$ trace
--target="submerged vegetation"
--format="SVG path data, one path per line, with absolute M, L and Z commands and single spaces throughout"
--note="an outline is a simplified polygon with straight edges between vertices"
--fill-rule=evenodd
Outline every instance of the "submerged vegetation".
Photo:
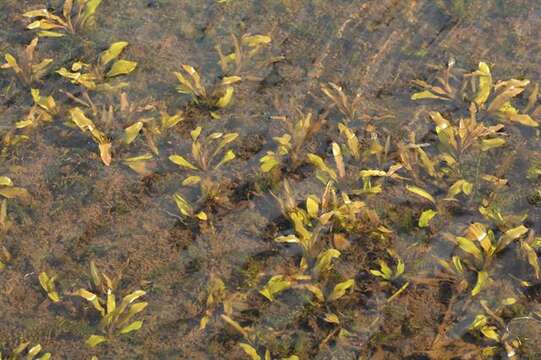
M 0 336 L 0 359 L 98 358 L 229 359 L 537 359 L 541 353 L 540 207 L 541 191 L 539 74 L 529 68 L 503 67 L 486 48 L 455 59 L 437 46 L 463 28 L 481 29 L 478 20 L 502 11 L 501 2 L 455 1 L 384 2 L 386 8 L 360 3 L 267 1 L 252 4 L 242 0 L 197 2 L 144 1 L 145 5 L 87 0 L 7 2 L 0 4 L 0 20 L 12 25 L 11 34 L 0 28 L 0 52 L 6 62 L 0 65 L 0 135 L 2 139 L 0 192 L 0 311 L 4 315 Z M 418 20 L 438 34 L 417 36 Z M 414 11 L 420 11 L 431 19 L 415 20 Z M 387 33 L 388 23 L 401 29 Z M 435 17 L 446 24 L 441 30 Z

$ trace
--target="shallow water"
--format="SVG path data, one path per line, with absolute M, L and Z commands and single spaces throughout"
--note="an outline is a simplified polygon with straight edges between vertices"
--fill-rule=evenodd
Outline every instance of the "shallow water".
M 493 87 L 488 101 L 477 109 L 477 124 L 505 126 L 486 139 L 503 138 L 506 144 L 485 151 L 479 138 L 457 155 L 457 165 L 450 171 L 430 112 L 440 112 L 453 126 L 470 117 L 470 106 L 480 86 L 476 71 L 481 61 L 489 64 L 494 84 L 511 78 L 531 80 L 525 90 L 512 99 L 513 106 L 541 122 L 541 109 L 534 90 L 539 78 L 541 3 L 531 0 L 244 1 L 103 0 L 96 13 L 95 24 L 73 35 L 40 39 L 34 57 L 54 59 L 43 78 L 27 83 L 11 69 L 0 69 L 0 133 L 3 143 L 0 173 L 29 194 L 6 199 L 6 216 L 1 214 L 0 267 L 0 349 L 5 356 L 25 340 L 39 345 L 57 359 L 264 359 L 361 359 L 535 359 L 541 357 L 541 290 L 535 267 L 539 245 L 541 192 L 538 130 L 488 111 L 498 89 Z M 311 249 L 275 241 L 279 237 L 298 233 L 288 211 L 281 208 L 277 197 L 285 202 L 285 183 L 291 188 L 291 206 L 304 209 L 309 194 L 320 199 L 326 188 L 307 154 L 319 155 L 335 171 L 336 202 L 361 201 L 365 204 L 348 218 L 339 218 L 338 207 L 328 224 L 305 215 L 304 226 L 315 235 Z M 105 301 L 108 285 L 97 286 L 90 269 L 91 262 L 112 279 L 117 300 L 139 289 L 146 292 L 139 300 L 149 305 L 131 320 L 143 320 L 141 329 L 126 334 L 107 333 L 100 324 L 100 313 L 76 291 L 84 287 Z M 135 72 L 105 81 L 111 84 L 128 83 L 127 87 L 107 92 L 87 90 L 54 72 L 77 61 L 96 65 L 101 53 L 120 40 L 130 43 L 119 58 L 137 62 Z M 63 1 L 0 0 L 0 54 L 12 53 L 18 60 L 37 32 L 21 14 L 44 6 L 61 16 Z M 191 131 L 202 126 L 201 139 L 214 132 L 239 134 L 224 150 L 233 149 L 236 158 L 214 169 L 226 151 L 221 151 L 203 173 L 175 165 L 168 157 L 177 153 L 193 163 Z M 471 223 L 481 223 L 493 231 L 496 243 L 508 230 L 528 228 L 492 257 L 481 261 L 456 244 Z M 268 151 L 279 152 L 275 138 L 289 132 L 286 125 L 312 113 L 310 136 L 282 158 L 282 164 L 266 174 L 259 166 Z M 244 34 L 264 34 L 272 39 L 252 56 L 243 44 L 242 68 L 222 70 L 217 45 L 227 56 Z M 451 62 L 453 100 L 411 100 L 419 89 L 414 80 L 435 84 Z M 80 107 L 112 145 L 112 163 L 101 159 L 98 141 L 74 125 L 69 109 Z M 57 110 L 50 121 L 37 121 L 35 126 L 16 128 L 34 106 L 30 88 L 55 99 Z M 178 92 L 175 74 L 187 63 L 197 70 L 209 95 L 208 101 Z M 320 88 L 331 82 L 342 86 L 349 103 L 358 94 L 356 112 L 348 117 Z M 361 170 L 390 170 L 400 164 L 395 176 L 373 176 L 370 182 L 380 193 L 362 192 Z M 223 76 L 239 75 L 231 103 L 221 109 L 216 103 L 224 93 Z M 57 276 L 55 288 L 61 301 L 53 302 L 38 281 L 41 272 Z M 360 155 L 356 159 L 337 126 L 345 123 L 360 141 Z M 216 187 L 213 199 L 204 198 L 198 186 L 181 185 L 188 175 L 200 175 L 208 188 Z M 387 281 L 370 270 L 381 270 L 379 260 L 385 260 L 393 270 L 403 261 L 405 272 Z M 260 292 L 275 275 L 288 285 L 269 299 Z M 341 144 L 347 174 L 341 177 L 331 143 Z M 193 217 L 181 213 L 173 194 L 181 194 L 194 208 Z M 141 121 L 143 127 L 131 143 L 125 144 L 125 128 Z M 449 261 L 460 257 L 464 273 L 446 271 L 440 261 Z M 332 248 L 341 252 L 322 269 L 316 269 L 323 253 Z M 472 186 L 450 200 L 449 189 L 459 179 Z M 165 115 L 182 114 L 183 120 L 169 128 L 159 125 Z M 438 212 L 426 227 L 419 227 L 420 214 L 431 209 Z M 130 167 L 125 159 L 146 154 L 153 157 Z M 91 335 L 105 336 L 106 341 L 94 347 L 85 343 Z M 417 149 L 423 149 L 436 169 L 432 175 Z M 480 212 L 480 206 L 503 214 L 501 221 Z M 338 297 L 335 286 L 351 280 L 355 282 Z M 412 186 L 428 191 L 433 200 L 406 189 Z M 470 325 L 483 316 L 487 323 L 474 328 Z M 481 272 L 489 277 L 476 291 Z M 203 210 L 206 221 L 194 216 Z

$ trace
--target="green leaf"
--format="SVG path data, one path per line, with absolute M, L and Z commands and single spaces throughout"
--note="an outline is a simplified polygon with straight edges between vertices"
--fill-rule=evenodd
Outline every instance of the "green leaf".
M 261 360 L 261 358 L 258 354 L 256 350 L 251 345 L 244 343 L 239 343 L 239 345 L 244 351 L 249 357 L 250 355 L 251 360 Z
M 307 155 L 307 160 L 319 170 L 327 174 L 331 179 L 336 180 L 337 176 L 334 170 L 328 167 L 322 158 L 314 154 L 311 153 Z
M 139 320 L 133 322 L 129 325 L 123 328 L 118 332 L 121 334 L 126 334 L 130 332 L 138 330 L 142 327 L 143 323 L 144 322 Z
M 432 202 L 433 203 L 435 203 L 435 201 L 431 194 L 429 193 L 425 190 L 421 188 L 414 186 L 406 186 L 406 189 L 410 192 L 417 195 L 422 197 Z
M 477 73 L 479 76 L 479 89 L 474 100 L 474 101 L 479 107 L 485 104 L 490 95 L 491 90 L 492 86 L 492 78 L 490 68 L 486 63 L 480 61 L 479 65 L 479 69 Z
M 199 176 L 188 176 L 182 181 L 182 185 L 185 186 L 192 186 L 197 184 L 201 182 L 201 177 Z
M 340 251 L 331 248 L 323 252 L 318 256 L 315 267 L 314 268 L 314 273 L 318 275 L 322 272 L 330 270 L 332 266 L 332 259 L 337 258 L 341 255 Z
M 347 290 L 353 287 L 355 283 L 354 279 L 349 279 L 345 281 L 337 284 L 334 288 L 329 298 L 329 301 L 334 301 L 344 296 Z
M 101 66 L 105 66 L 106 65 L 110 62 L 118 57 L 122 52 L 127 45 L 128 47 L 128 42 L 122 41 L 120 42 L 116 42 L 111 45 L 109 49 L 103 52 L 100 56 L 100 62 Z
M 446 98 L 439 96 L 435 94 L 428 90 L 426 90 L 419 92 L 415 93 L 411 96 L 411 100 L 431 99 L 441 99 L 446 100 Z
M 485 271 L 479 271 L 477 275 L 477 279 L 475 287 L 473 288 L 471 292 L 472 296 L 476 296 L 482 289 L 486 284 L 489 279 L 488 273 Z
M 95 13 L 99 5 L 101 4 L 102 0 L 89 0 L 86 2 L 86 6 L 81 18 L 80 22 L 82 26 L 85 26 L 90 20 L 91 22 L 95 15 Z
M 487 338 L 497 342 L 500 342 L 500 338 L 496 330 L 496 327 L 492 326 L 485 326 L 480 329 L 480 330 L 483 335 Z
M 437 212 L 431 209 L 423 211 L 419 219 L 418 224 L 419 227 L 422 228 L 428 227 L 430 222 L 433 217 L 437 215 Z
M 310 195 L 306 200 L 306 209 L 309 216 L 313 218 L 317 217 L 319 213 L 319 203 L 316 197 L 312 195 Z
M 500 251 L 504 249 L 513 241 L 519 238 L 528 232 L 528 228 L 523 225 L 519 226 L 506 231 L 500 238 L 500 239 L 496 248 L 496 252 Z
M 125 75 L 130 73 L 136 69 L 138 63 L 126 60 L 117 60 L 113 65 L 109 72 L 107 73 L 107 77 L 113 77 L 121 75 Z
M 482 261 L 482 253 L 480 249 L 476 246 L 474 242 L 464 237 L 456 237 L 457 242 L 460 248 L 467 253 L 468 253 L 472 255 L 477 259 Z
M 281 292 L 291 287 L 291 281 L 286 278 L 282 275 L 275 275 L 269 280 L 262 290 L 259 290 L 260 294 L 264 296 L 271 301 L 274 301 L 274 297 Z
M 522 125 L 528 126 L 531 127 L 538 127 L 539 125 L 540 124 L 528 115 L 526 114 L 506 114 L 506 118 L 510 121 L 518 123 Z
M 124 130 L 125 134 L 124 139 L 125 144 L 129 144 L 135 140 L 135 139 L 138 135 L 143 127 L 143 122 L 139 121 L 138 121 Z
M 175 164 L 182 167 L 194 170 L 198 170 L 198 168 L 193 165 L 183 157 L 179 155 L 171 155 L 170 157 L 169 155 L 169 160 Z
M 26 200 L 30 199 L 30 195 L 28 191 L 26 189 L 18 187 L 2 187 L 4 188 L 0 188 L 0 195 L 5 197 L 9 199 L 16 198 L 23 200 Z
M 487 151 L 494 148 L 502 146 L 506 144 L 506 140 L 502 138 L 493 138 L 491 139 L 482 139 L 481 142 L 481 150 L 483 151 Z
M 106 341 L 106 338 L 103 336 L 96 335 L 92 335 L 87 339 L 86 343 L 88 346 L 93 347 L 97 346 L 97 345 Z
M 224 155 L 222 159 L 215 167 L 215 169 L 218 169 L 219 167 L 232 160 L 236 157 L 234 152 L 232 150 L 228 150 Z
M 27 358 L 31 359 L 35 356 L 41 351 L 42 347 L 40 344 L 38 344 L 36 345 L 30 349 L 29 349 L 28 353 Z
M 279 160 L 277 159 L 276 154 L 272 152 L 269 152 L 259 160 L 260 164 L 260 168 L 262 172 L 269 172 L 274 168 L 280 164 Z
M 70 115 L 72 120 L 81 130 L 85 131 L 90 128 L 94 128 L 94 122 L 87 117 L 86 117 L 82 110 L 78 107 L 76 107 L 69 110 Z
M 13 186 L 12 180 L 8 177 L 4 176 L 0 176 L 0 186 Z
M 217 100 L 216 105 L 216 106 L 220 108 L 224 108 L 228 106 L 230 103 L 233 97 L 234 92 L 234 88 L 231 86 L 227 86 L 226 91 L 225 89 L 225 94 Z

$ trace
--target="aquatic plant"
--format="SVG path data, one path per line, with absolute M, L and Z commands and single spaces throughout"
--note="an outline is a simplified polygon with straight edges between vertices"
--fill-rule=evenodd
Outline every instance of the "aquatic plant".
M 94 25 L 96 12 L 102 0 L 69 0 L 65 0 L 63 6 L 62 16 L 55 15 L 45 8 L 25 12 L 23 16 L 27 18 L 34 19 L 33 22 L 27 25 L 27 29 L 34 30 L 39 30 L 37 34 L 41 37 L 61 37 L 69 34 L 73 35 Z
M 212 91 L 208 91 L 203 84 L 200 76 L 196 69 L 189 65 L 183 64 L 182 69 L 184 73 L 178 72 L 174 73 L 180 85 L 176 88 L 179 93 L 191 95 L 193 101 L 197 104 L 201 104 L 208 107 L 211 111 L 211 115 L 215 118 L 220 118 L 219 114 L 214 111 L 217 109 L 227 108 L 233 99 L 234 91 L 234 87 L 231 85 L 238 82 L 242 79 L 238 76 L 224 77 L 221 83 L 214 87 Z
M 538 122 L 528 113 L 536 112 L 537 107 L 535 107 L 538 95 L 538 88 L 536 85 L 530 94 L 526 106 L 521 110 L 514 105 L 513 101 L 516 97 L 524 92 L 530 81 L 513 79 L 498 82 L 494 84 L 489 65 L 484 62 L 480 62 L 477 72 L 462 75 L 462 86 L 460 89 L 450 84 L 450 79 L 455 78 L 452 74 L 454 63 L 450 63 L 443 71 L 443 75 L 437 78 L 438 85 L 432 85 L 420 80 L 413 81 L 417 85 L 425 90 L 413 94 L 411 98 L 415 100 L 430 99 L 434 100 L 455 101 L 459 102 L 469 101 L 475 105 L 478 111 L 482 111 L 489 115 L 494 115 L 497 119 L 532 127 L 539 127 Z M 470 82 L 474 90 L 472 93 L 467 92 L 466 79 L 471 78 Z
M 505 249 L 516 240 L 522 237 L 528 232 L 528 228 L 522 225 L 509 229 L 501 234 L 497 240 L 493 231 L 484 224 L 480 223 L 472 223 L 466 230 L 464 236 L 456 236 L 451 238 L 457 245 L 467 256 L 461 260 L 473 270 L 477 272 L 477 281 L 471 292 L 472 296 L 476 296 L 490 280 L 489 272 L 496 255 Z
M 320 130 L 322 123 L 320 118 L 316 123 L 312 119 L 312 113 L 305 114 L 299 110 L 296 118 L 292 119 L 285 116 L 276 116 L 271 118 L 280 122 L 284 131 L 283 135 L 273 138 L 277 146 L 276 150 L 266 152 L 268 153 L 259 159 L 261 172 L 268 173 L 276 169 L 283 169 L 289 171 L 293 171 L 304 162 L 307 154 L 306 146 L 309 139 Z
M 346 95 L 342 87 L 334 83 L 330 82 L 327 84 L 321 84 L 320 87 L 322 92 L 330 99 L 332 104 L 330 108 L 335 108 L 345 116 L 347 122 L 356 120 L 361 100 L 360 94 L 356 94 L 352 99 Z
M 0 351 L 0 360 L 4 359 L 7 360 L 16 360 L 24 358 L 28 360 L 47 360 L 51 359 L 51 353 L 46 353 L 39 356 L 42 350 L 42 347 L 39 343 L 29 348 L 31 342 L 23 342 L 17 346 L 14 350 L 7 354 L 7 357 L 3 357 Z
M 38 63 L 35 57 L 36 50 L 39 40 L 36 36 L 25 49 L 17 58 L 13 55 L 9 53 L 5 54 L 5 64 L 0 65 L 0 69 L 10 69 L 15 72 L 16 76 L 26 85 L 29 86 L 33 83 L 37 82 L 43 78 L 47 74 L 49 66 L 53 63 L 53 59 L 49 58 L 44 59 Z
M 73 107 L 69 112 L 72 122 L 83 132 L 89 132 L 92 138 L 99 148 L 100 156 L 102 161 L 106 166 L 110 165 L 112 160 L 111 147 L 111 142 L 104 133 L 97 128 L 92 120 L 86 116 L 82 110 L 78 107 Z
M 481 350 L 482 356 L 496 356 L 501 350 L 505 351 L 506 355 L 508 359 L 513 359 L 517 358 L 518 352 L 521 346 L 521 342 L 519 338 L 514 337 L 510 330 L 509 325 L 515 322 L 536 318 L 530 316 L 520 317 L 504 320 L 501 316 L 504 311 L 518 302 L 515 298 L 511 297 L 501 300 L 499 305 L 491 308 L 486 300 L 481 300 L 480 303 L 483 312 L 476 315 L 474 320 L 467 329 L 472 334 L 481 336 L 486 341 L 492 343 L 488 346 L 484 346 Z
M 94 347 L 109 340 L 113 337 L 127 334 L 131 332 L 139 330 L 143 324 L 143 320 L 138 320 L 132 321 L 133 317 L 144 310 L 148 304 L 147 302 L 133 302 L 145 295 L 146 291 L 138 290 L 134 291 L 123 297 L 119 305 L 117 305 L 115 293 L 116 289 L 116 282 L 102 272 L 101 273 L 92 261 L 90 267 L 91 278 L 95 292 L 90 291 L 82 288 L 75 293 L 89 302 L 93 307 L 101 315 L 100 328 L 103 335 L 94 334 L 89 337 L 86 342 L 90 347 Z
M 46 272 L 41 272 L 39 275 L 39 282 L 42 288 L 46 293 L 49 299 L 54 302 L 58 302 L 61 300 L 60 296 L 56 290 L 56 284 L 55 284 L 57 276 L 55 275 L 51 277 L 48 276 Z
M 113 85 L 109 84 L 108 81 L 119 76 L 127 75 L 134 71 L 137 66 L 137 62 L 121 59 L 117 59 L 128 45 L 128 42 L 121 41 L 111 44 L 109 48 L 101 53 L 96 64 L 88 64 L 81 61 L 74 62 L 71 67 L 71 71 L 63 67 L 55 72 L 65 78 L 70 80 L 71 83 L 79 85 L 89 90 L 104 91 L 110 91 L 128 86 L 123 82 Z
M 236 158 L 236 156 L 233 150 L 226 148 L 239 137 L 237 133 L 228 133 L 214 132 L 209 134 L 205 137 L 201 136 L 203 130 L 202 127 L 198 127 L 191 132 L 192 143 L 191 150 L 191 162 L 181 155 L 175 154 L 169 156 L 169 160 L 183 169 L 190 174 L 182 182 L 182 186 L 198 186 L 200 193 L 200 201 L 205 202 L 209 200 L 220 201 L 221 193 L 220 184 L 217 180 L 216 176 L 221 167 Z M 174 197 L 176 203 L 181 213 L 185 216 L 191 217 L 195 216 L 201 220 L 207 220 L 207 215 L 203 212 L 195 212 L 192 207 L 178 192 Z
M 221 45 L 217 44 L 216 48 L 220 58 L 219 63 L 223 73 L 227 76 L 238 77 L 240 81 L 240 77 L 250 79 L 250 75 L 246 74 L 246 69 L 248 62 L 254 58 L 262 49 L 269 46 L 273 39 L 269 35 L 255 34 L 243 34 L 240 39 L 232 34 L 231 36 L 232 44 L 228 47 L 233 48 L 231 52 L 224 54 Z M 273 62 L 283 59 L 281 57 L 270 60 Z

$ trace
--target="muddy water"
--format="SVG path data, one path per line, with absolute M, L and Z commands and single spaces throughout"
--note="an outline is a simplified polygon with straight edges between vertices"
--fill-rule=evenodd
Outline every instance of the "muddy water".
M 475 71 L 482 60 L 490 65 L 494 82 L 514 78 L 539 82 L 541 4 L 532 0 L 243 1 L 104 0 L 98 9 L 94 26 L 74 36 L 40 39 L 35 57 L 54 59 L 48 73 L 28 86 L 10 70 L 0 70 L 0 135 L 4 138 L 0 171 L 30 195 L 8 199 L 1 235 L 0 306 L 0 348 L 5 356 L 25 340 L 40 345 L 56 359 L 241 359 L 246 358 L 299 359 L 443 359 L 512 358 L 537 359 L 541 353 L 539 306 L 541 286 L 522 243 L 537 251 L 536 233 L 540 233 L 539 135 L 536 128 L 503 121 L 505 146 L 486 152 L 464 153 L 460 173 L 474 185 L 472 193 L 453 202 L 443 200 L 452 181 L 435 180 L 424 171 L 398 170 L 402 179 L 372 180 L 384 187 L 380 194 L 352 194 L 363 185 L 357 174 L 364 169 L 387 169 L 393 164 L 404 164 L 400 146 L 418 142 L 433 159 L 440 153 L 429 112 L 438 111 L 454 123 L 468 115 L 469 101 L 411 101 L 416 78 L 432 83 L 451 60 L 458 75 Z M 360 99 L 357 112 L 347 124 L 358 136 L 363 153 L 362 162 L 346 157 L 349 180 L 340 182 L 338 191 L 364 202 L 367 210 L 357 215 L 355 226 L 323 231 L 314 252 L 336 247 L 341 253 L 330 270 L 317 277 L 311 270 L 319 253 L 308 255 L 308 270 L 301 270 L 302 247 L 275 242 L 274 238 L 296 232 L 275 197 L 284 198 L 284 183 L 288 182 L 295 203 L 302 207 L 310 193 L 320 197 L 325 189 L 305 154 L 315 153 L 334 166 L 331 142 L 343 142 L 337 127 L 347 117 L 322 93 L 321 84 L 338 83 L 352 99 L 356 93 Z M 242 65 L 231 105 L 223 109 L 212 108 L 178 92 L 175 73 L 185 63 L 195 67 L 209 90 L 227 74 L 220 68 L 217 44 L 226 54 L 234 50 L 232 35 L 240 38 L 244 34 L 266 34 L 273 40 Z M 237 158 L 206 174 L 218 188 L 215 199 L 203 199 L 199 188 L 180 184 L 191 173 L 169 161 L 171 154 L 181 154 L 191 161 L 192 129 L 203 127 L 203 136 L 215 132 L 240 134 L 230 146 Z M 144 321 L 140 330 L 121 335 L 104 333 L 98 311 L 76 292 L 84 288 L 106 298 L 92 278 L 90 262 L 112 279 L 117 300 L 136 290 L 143 290 L 147 308 L 132 319 Z M 136 70 L 121 79 L 128 87 L 110 92 L 89 92 L 91 107 L 81 88 L 54 73 L 78 60 L 95 65 L 100 53 L 119 40 L 130 43 L 121 57 L 138 63 Z M 471 296 L 479 275 L 475 263 L 451 241 L 475 221 L 485 224 L 499 237 L 506 230 L 523 224 L 530 232 L 516 240 L 487 267 L 490 278 L 477 295 Z M 0 0 L 0 54 L 19 55 L 37 33 L 27 29 L 23 12 L 45 6 L 61 15 L 62 1 Z M 260 171 L 260 158 L 277 148 L 274 138 L 286 132 L 278 116 L 296 119 L 311 112 L 315 131 L 299 149 L 300 161 L 286 155 L 281 171 L 265 174 Z M 105 166 L 95 141 L 70 121 L 69 109 L 80 106 L 113 143 L 112 164 Z M 51 121 L 18 130 L 15 124 L 26 117 L 33 104 L 30 87 L 54 98 L 59 109 Z M 147 125 L 130 145 L 122 144 L 125 128 L 143 119 L 146 125 L 166 114 L 182 113 L 184 120 L 156 136 Z M 371 274 L 383 258 L 394 268 L 400 257 L 406 272 L 390 282 Z M 272 277 L 281 275 L 290 280 L 290 286 L 270 300 L 259 292 Z M 207 216 L 206 222 L 181 214 L 172 197 L 179 193 Z M 37 280 L 41 272 L 57 276 L 56 289 L 62 300 L 53 303 Z M 487 200 L 509 218 L 500 227 L 478 212 Z M 448 273 L 438 260 L 449 261 L 454 255 L 464 259 L 465 274 L 462 278 Z M 122 160 L 145 154 L 152 154 L 143 171 L 135 171 Z M 356 284 L 335 301 L 328 300 L 335 285 L 352 278 Z M 435 204 L 405 190 L 406 184 L 424 188 L 436 198 Z M 418 226 L 419 214 L 432 207 L 439 213 L 425 229 Z M 481 180 L 485 173 L 508 181 L 495 190 Z M 483 333 L 470 327 L 477 315 L 484 315 L 490 328 Z M 300 285 L 316 284 L 325 295 L 323 301 Z M 93 334 L 108 338 L 94 348 L 84 342 Z M 368 152 L 375 138 L 386 149 L 384 155 Z M 514 101 L 523 109 L 532 91 L 531 87 Z M 503 122 L 480 113 L 478 120 L 489 125 Z M 22 134 L 28 139 L 14 145 L 8 141 Z M 249 355 L 239 344 L 246 344 L 258 354 Z M 490 329 L 497 331 L 497 340 L 486 335 Z M 104 116 L 112 106 L 113 117 Z

